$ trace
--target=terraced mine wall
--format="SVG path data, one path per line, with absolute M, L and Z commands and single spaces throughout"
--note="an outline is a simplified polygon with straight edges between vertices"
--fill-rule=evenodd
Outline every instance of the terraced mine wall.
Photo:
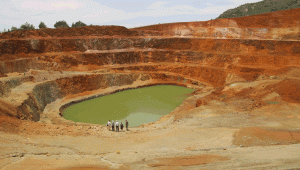
M 65 70 L 82 65 L 94 65 L 98 66 L 115 65 L 123 65 L 125 68 L 116 68 L 113 70 L 130 71 L 156 72 L 157 71 L 177 74 L 208 83 L 214 86 L 224 86 L 228 73 L 240 76 L 248 81 L 256 79 L 260 74 L 267 74 L 270 72 L 276 72 L 276 69 L 299 66 L 300 45 L 300 41 L 281 41 L 259 40 L 223 40 L 184 38 L 116 38 L 100 39 L 85 39 L 81 40 L 77 39 L 59 40 L 41 40 L 37 46 L 48 46 L 39 51 L 35 51 L 30 42 L 26 40 L 21 42 L 29 44 L 23 45 L 19 41 L 10 40 L 10 46 L 17 48 L 1 48 L 4 55 L 21 55 L 25 52 L 28 58 L 8 61 L 2 61 L 0 64 L 0 74 L 4 75 L 8 73 L 17 72 L 22 73 L 32 69 L 43 70 Z M 90 41 L 97 42 L 106 42 L 106 44 L 92 46 Z M 85 47 L 90 45 L 90 48 L 97 51 L 80 51 Z M 135 64 L 145 64 L 150 66 L 140 65 Z M 131 67 L 127 65 L 136 65 Z M 49 44 L 56 45 L 53 47 Z M 49 41 L 53 43 L 45 43 Z M 154 66 L 153 64 L 160 64 Z M 39 45 L 40 43 L 45 45 Z
M 154 25 L 136 28 L 133 30 L 144 36 L 178 36 L 182 37 L 187 36 L 193 37 L 208 38 L 218 39 L 222 38 L 235 39 L 255 39 L 260 40 L 264 39 L 273 40 L 300 40 L 300 24 L 299 19 L 300 11 L 298 7 L 296 9 L 280 11 L 268 13 L 257 15 L 234 18 L 219 19 L 202 22 L 189 22 L 171 23 Z
M 28 97 L 21 105 L 17 106 L 16 113 L 2 110 L 4 114 L 19 118 L 20 119 L 27 119 L 37 121 L 40 119 L 40 115 L 48 104 L 56 100 L 64 97 L 71 94 L 77 94 L 82 93 L 88 91 L 92 91 L 101 89 L 105 89 L 109 87 L 118 87 L 128 85 L 132 85 L 135 81 L 139 81 L 142 86 L 156 85 L 161 84 L 168 84 L 186 86 L 187 84 L 198 83 L 192 80 L 186 79 L 182 77 L 156 73 L 150 74 L 144 74 L 132 73 L 126 74 L 101 74 L 85 75 L 81 75 L 70 77 L 63 78 L 38 84 L 33 88 L 32 92 L 28 93 Z M 150 80 L 150 82 L 146 82 Z
M 233 53 L 238 53 L 249 54 L 254 53 L 276 55 L 295 55 L 300 54 L 300 50 L 299 49 L 300 45 L 299 41 L 283 41 L 261 40 L 228 39 L 210 39 L 188 38 L 98 38 L 96 39 L 55 39 L 57 40 L 49 39 L 27 40 L 1 40 L 0 45 L 1 55 L 9 55 L 26 54 L 30 55 L 37 54 L 59 52 L 70 52 L 75 51 L 80 52 L 84 52 L 88 50 L 113 50 L 128 49 L 132 48 L 137 49 L 152 49 L 175 50 L 184 50 L 195 51 L 210 52 Z
M 140 82 L 136 87 L 162 83 L 184 85 L 193 85 L 198 87 L 207 86 L 222 89 L 226 85 L 237 82 L 248 82 L 257 80 L 263 77 L 272 77 L 289 72 L 295 68 L 299 69 L 300 61 L 299 18 L 290 16 L 291 20 L 284 19 L 284 12 L 273 13 L 268 23 L 263 16 L 254 16 L 253 22 L 250 18 L 223 19 L 204 22 L 163 24 L 132 29 L 128 29 L 124 27 L 91 27 L 52 29 L 28 30 L 21 30 L 10 33 L 1 33 L 0 38 L 0 95 L 0 99 L 8 100 L 12 90 L 29 82 L 35 84 L 32 90 L 25 93 L 29 96 L 22 102 L 7 109 L 0 107 L 1 114 L 37 121 L 47 104 L 72 94 L 77 94 L 115 86 L 119 87 Z M 68 75 L 54 79 L 36 80 L 33 75 L 22 76 L 24 72 L 29 73 L 31 69 L 35 70 L 75 72 L 82 71 L 81 67 L 90 72 L 79 75 Z M 292 93 L 288 92 L 281 95 L 288 101 L 298 101 L 298 98 L 292 99 L 288 96 Z M 291 11 L 297 16 L 300 10 L 295 9 Z M 17 77 L 11 78 L 8 74 L 15 74 L 19 73 Z M 298 87 L 298 81 L 291 80 L 296 83 L 296 90 Z M 8 105 L 8 102 L 1 105 Z
M 262 39 L 271 40 L 269 39 L 276 40 L 300 40 L 299 34 L 300 30 L 299 27 L 289 28 L 252 28 L 226 27 L 221 28 L 207 27 L 203 27 L 195 25 L 188 23 L 188 24 L 177 26 L 164 28 L 160 31 L 156 31 L 157 27 L 153 30 L 139 30 L 140 34 L 144 36 L 172 36 L 189 37 L 193 37 L 213 39 Z

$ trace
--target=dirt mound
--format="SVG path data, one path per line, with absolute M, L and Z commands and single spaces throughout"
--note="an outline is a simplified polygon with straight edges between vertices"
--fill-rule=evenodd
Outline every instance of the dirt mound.
M 32 30 L 19 30 L 11 32 L 7 32 L 0 34 L 0 39 L 10 39 L 31 38 L 52 38 L 68 37 L 89 36 L 106 36 L 104 35 L 112 36 L 116 35 L 121 36 L 137 36 L 138 34 L 136 31 L 127 29 L 126 27 L 118 26 L 84 26 L 86 27 L 67 28 L 63 28 L 51 29 L 51 28 Z
M 207 105 L 207 102 L 205 100 L 199 99 L 198 99 L 196 103 L 196 107 L 203 106 L 203 105 Z
M 252 127 L 250 128 L 246 128 L 242 129 L 239 131 L 234 135 L 235 139 L 234 138 L 233 144 L 239 146 L 241 145 L 246 146 L 257 146 L 278 145 L 298 143 L 300 142 L 300 132 L 280 131 L 275 131 L 267 130 L 256 127 Z
M 13 117 L 4 116 L 0 115 L 0 131 L 8 133 L 19 133 L 20 129 L 20 124 L 21 120 L 18 119 Z
M 272 90 L 273 90 L 279 94 L 282 98 L 284 100 L 288 102 L 295 103 L 300 103 L 300 80 L 296 79 L 286 79 L 274 85 L 269 86 L 267 89 Z
M 188 166 L 203 165 L 219 161 L 225 161 L 229 159 L 227 158 L 222 156 L 216 155 L 198 155 L 194 156 L 187 156 L 168 158 L 162 158 L 156 159 L 160 163 L 156 163 L 148 164 L 148 166 L 153 167 L 161 167 L 168 166 L 166 167 L 183 166 Z
M 1 100 L 0 101 L 0 116 L 3 116 L 8 115 L 14 117 L 18 116 L 17 115 L 17 108 L 10 104 Z
M 112 168 L 102 167 L 71 167 L 69 168 L 60 168 L 55 170 L 108 170 Z

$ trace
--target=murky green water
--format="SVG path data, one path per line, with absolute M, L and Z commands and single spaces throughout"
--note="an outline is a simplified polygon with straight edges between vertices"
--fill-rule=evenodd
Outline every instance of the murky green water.
M 157 120 L 164 115 L 168 114 L 183 102 L 188 96 L 187 94 L 191 93 L 194 90 L 192 89 L 179 86 L 167 85 L 159 85 L 157 86 L 145 87 L 143 88 L 127 90 L 113 94 L 78 103 L 67 108 L 63 112 L 64 118 L 70 120 L 77 122 L 81 122 L 106 125 L 108 120 L 112 120 L 121 122 L 125 123 L 127 119 L 129 123 L 129 127 L 133 127 L 138 126 L 144 123 L 148 123 L 153 122 Z

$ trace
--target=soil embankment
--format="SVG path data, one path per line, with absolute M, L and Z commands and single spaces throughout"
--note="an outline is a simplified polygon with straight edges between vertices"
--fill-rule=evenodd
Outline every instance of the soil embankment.
M 115 26 L 94 26 L 90 27 L 18 31 L 0 34 L 0 151 L 0 168 L 7 169 L 159 169 L 194 169 L 273 169 L 291 169 L 299 167 L 300 139 L 300 98 L 300 73 L 299 8 L 260 15 L 229 19 L 222 19 L 200 22 L 163 24 L 131 29 Z M 113 93 L 127 89 L 138 88 L 158 84 L 173 84 L 196 89 L 183 103 L 169 114 L 155 122 L 142 125 L 120 133 L 109 132 L 105 126 L 68 121 L 61 117 L 61 109 L 77 102 Z

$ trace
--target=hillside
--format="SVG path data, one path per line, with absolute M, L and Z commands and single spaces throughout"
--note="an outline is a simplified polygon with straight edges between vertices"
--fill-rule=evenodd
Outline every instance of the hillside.
M 299 18 L 300 14 L 300 7 L 295 9 L 285 10 L 251 16 L 240 17 L 236 18 L 231 18 L 217 19 L 208 21 L 194 22 L 184 22 L 161 24 L 147 26 L 135 28 L 131 29 L 137 31 L 140 35 L 155 36 L 165 36 L 188 37 L 206 38 L 221 39 L 257 39 L 290 40 L 300 40 L 300 22 Z
M 298 0 L 265 0 L 255 3 L 249 3 L 245 4 L 233 9 L 230 9 L 226 11 L 217 17 L 217 19 L 222 18 L 230 18 L 239 17 L 248 16 L 272 12 L 283 10 L 298 8 L 300 8 L 300 1 Z
M 6 170 L 74 170 L 92 170 L 140 169 L 144 170 L 171 169 L 294 169 L 300 168 L 300 12 L 299 8 L 251 16 L 207 21 L 163 24 L 130 29 L 118 26 L 91 26 L 76 28 L 29 30 L 22 30 L 0 34 L 0 170 Z M 72 104 L 130 89 L 146 87 L 155 85 L 174 85 L 188 87 L 194 90 L 177 108 L 157 121 L 130 128 L 121 132 L 109 131 L 105 125 L 76 122 L 64 119 L 63 110 Z M 90 111 L 91 107 L 87 107 L 86 112 Z

